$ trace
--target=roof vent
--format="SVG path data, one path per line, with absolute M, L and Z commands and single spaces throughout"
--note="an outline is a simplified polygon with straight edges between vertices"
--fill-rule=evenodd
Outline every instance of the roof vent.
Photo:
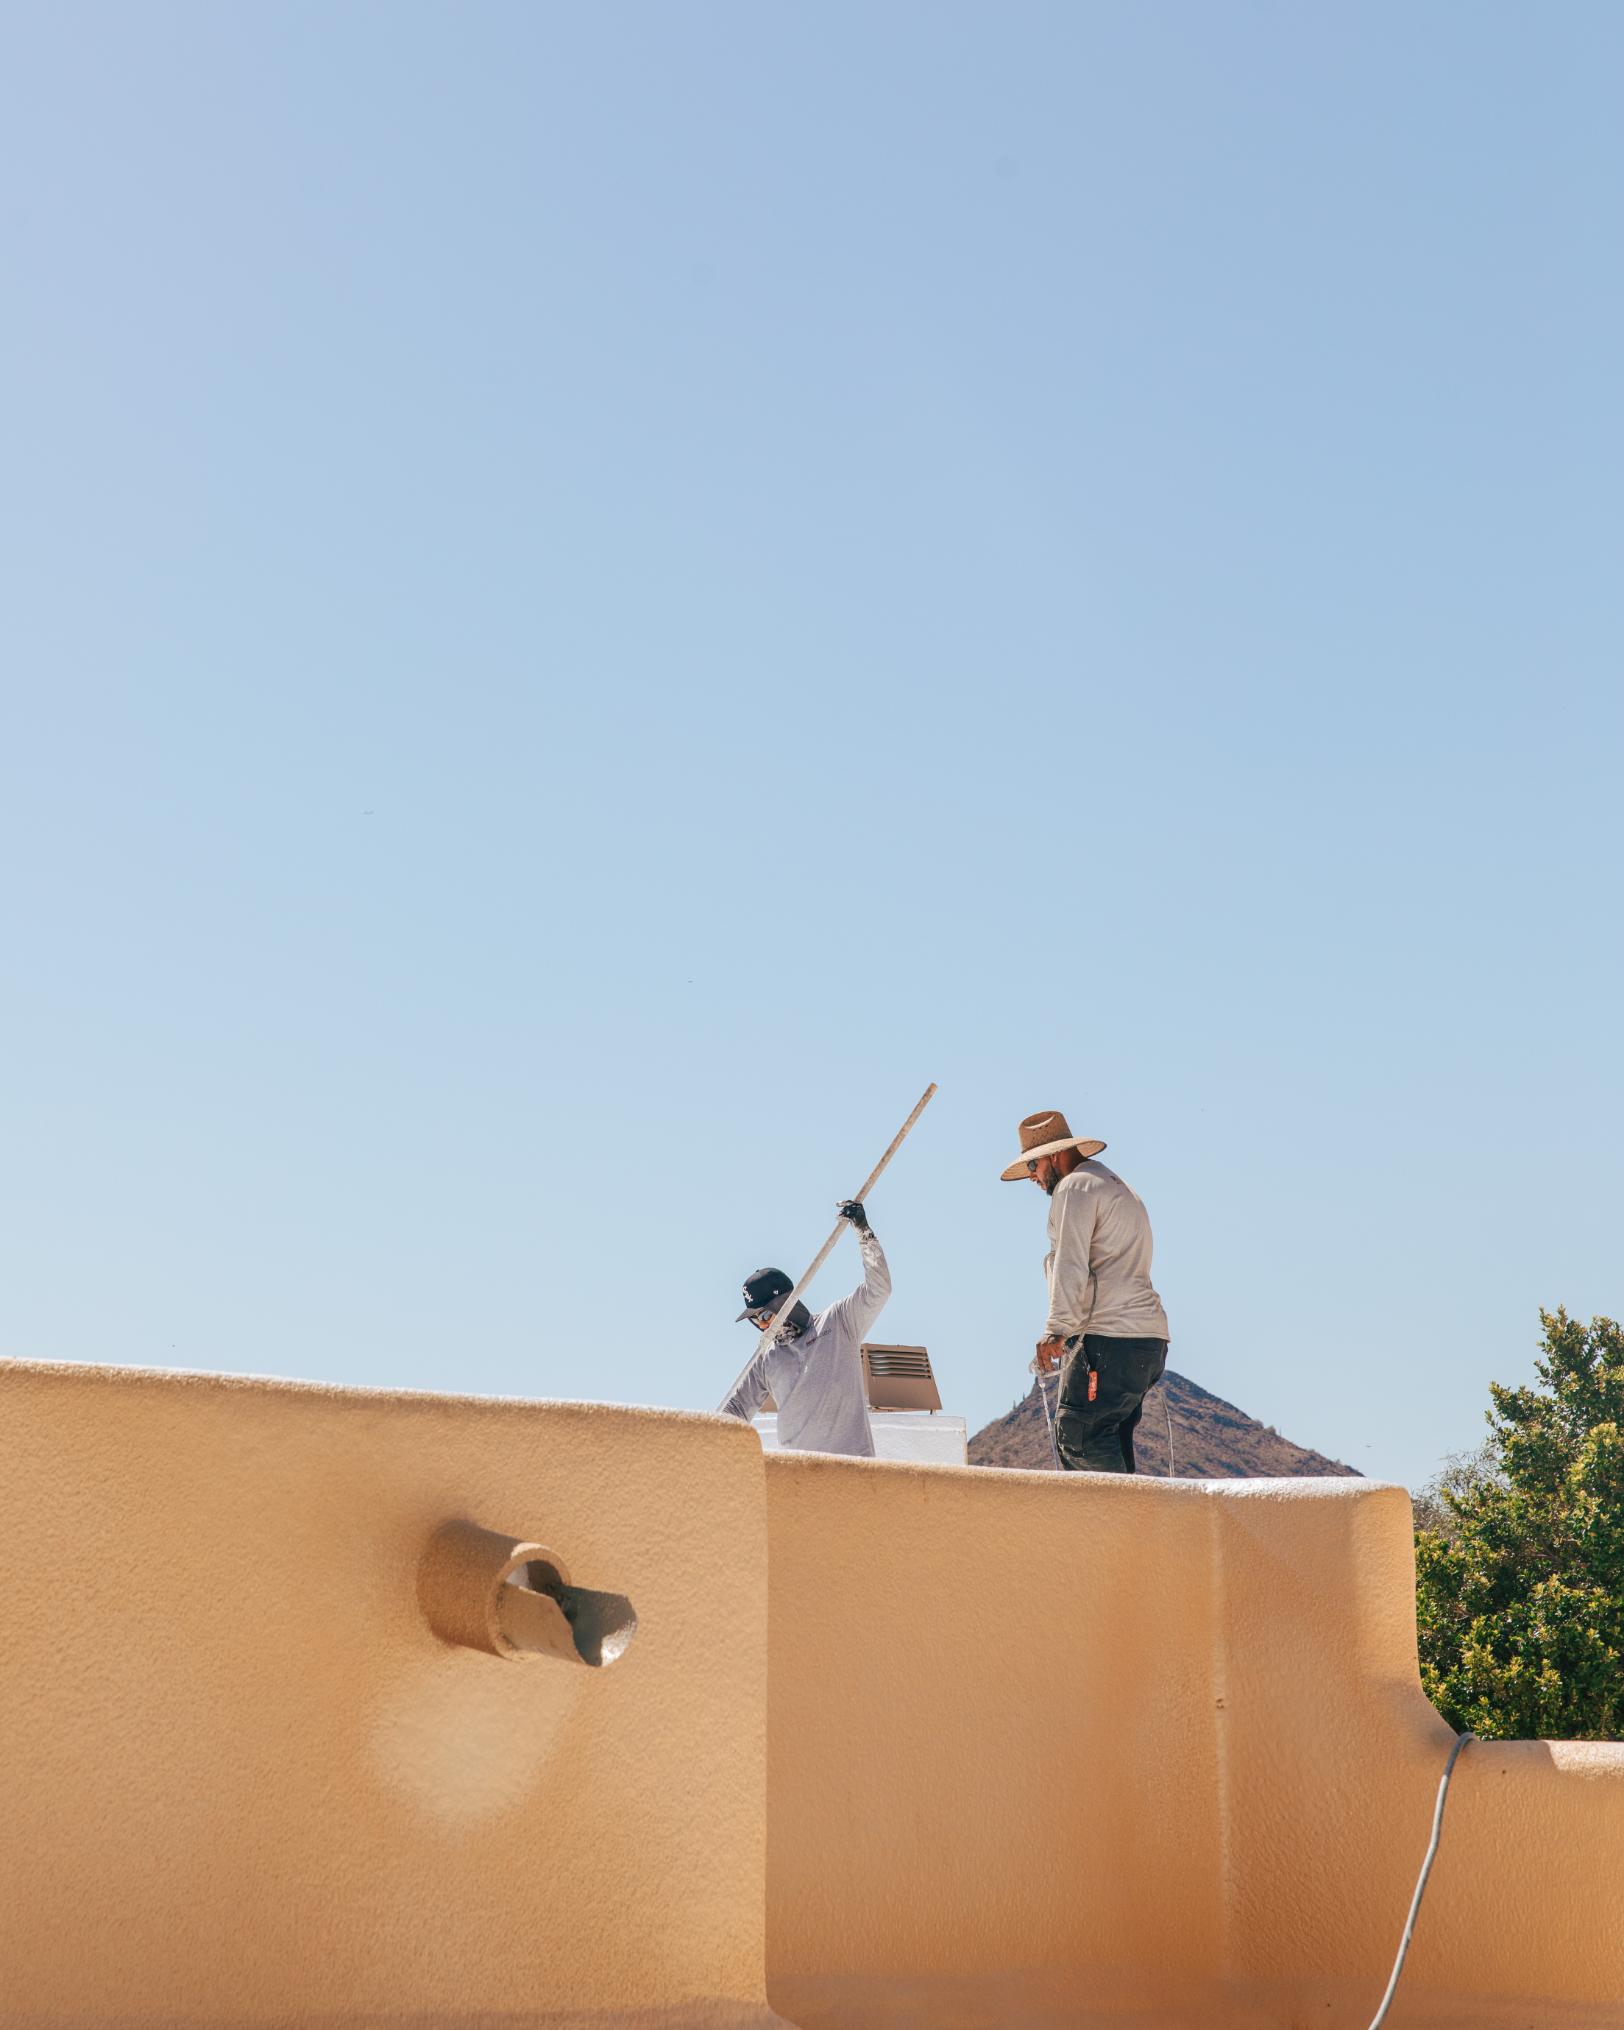
M 906 1410 L 941 1411 L 942 1405 L 927 1349 L 922 1346 L 863 1344 L 861 1352 L 868 1403 L 872 1410 Z

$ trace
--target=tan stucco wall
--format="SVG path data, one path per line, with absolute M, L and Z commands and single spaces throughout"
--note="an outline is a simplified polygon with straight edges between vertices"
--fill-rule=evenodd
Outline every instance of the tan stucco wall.
M 0 2016 L 5 2025 L 456 2025 L 646 2021 L 662 2030 L 762 2024 L 766 1566 L 762 1457 L 749 1430 L 674 1414 L 434 1398 L 76 1368 L 0 1366 L 0 1553 L 5 1611 L 0 1720 L 8 1771 L 0 1827 Z M 435 1526 L 456 1515 L 549 1544 L 580 1582 L 626 1592 L 642 1618 L 631 1653 L 610 1670 L 500 1660 L 440 1643 L 424 1625 L 414 1592 L 418 1556 Z
M 771 1522 L 769 1997 L 808 2030 L 921 2021 L 935 2025 L 1112 2020 L 1363 2030 L 1381 1997 L 1423 1851 L 1450 1732 L 1420 1692 L 1415 1658 L 1412 1516 L 1404 1490 L 1351 1481 L 1195 1482 L 1006 1473 L 989 1490 L 971 1473 L 780 1456 L 767 1461 Z M 1480 1743 L 1465 1751 L 1395 2024 L 1624 2024 L 1624 1748 Z
M 1021 1975 L 1021 2004 L 1194 2006 L 1225 1949 L 1220 1875 L 1220 1767 L 1210 1709 L 1215 1656 L 1209 1515 L 1195 1488 L 1113 1480 L 1106 1500 L 1067 1500 L 1073 1485 L 1043 1474 L 911 1469 L 781 1455 L 768 1460 L 772 1538 L 769 1953 L 774 2001 L 801 2021 L 858 2024 L 907 1994 L 932 2023 L 991 1972 Z
M 1416 1683 L 1409 1511 L 1403 1491 L 1350 1482 L 1163 1483 L 763 1456 L 747 1428 L 669 1413 L 433 1398 L 121 1371 L 0 1365 L 0 1567 L 6 1600 L 0 1714 L 8 1771 L 0 1841 L 0 2020 L 21 2030 L 297 2024 L 331 2030 L 768 2025 L 767 2000 L 807 2030 L 1102 2023 L 1363 2030 L 1386 1979 L 1450 1737 Z M 1466 1751 L 1398 2015 L 1400 2026 L 1624 2025 L 1624 1749 L 1512 1743 Z M 578 1582 L 629 1594 L 641 1623 L 624 1659 L 604 1672 L 450 1648 L 427 1629 L 415 1594 L 418 1558 L 437 1526 L 457 1516 L 553 1547 Z

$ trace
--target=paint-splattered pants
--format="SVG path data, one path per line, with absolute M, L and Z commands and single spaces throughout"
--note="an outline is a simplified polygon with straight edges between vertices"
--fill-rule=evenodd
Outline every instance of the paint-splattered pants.
M 1133 1435 L 1141 1417 L 1144 1397 L 1164 1372 L 1167 1341 L 1149 1338 L 1123 1338 L 1086 1334 L 1080 1352 L 1069 1361 L 1060 1388 L 1055 1437 L 1065 1470 L 1132 1474 L 1136 1471 Z M 1090 1370 L 1098 1377 L 1093 1402 L 1088 1399 Z

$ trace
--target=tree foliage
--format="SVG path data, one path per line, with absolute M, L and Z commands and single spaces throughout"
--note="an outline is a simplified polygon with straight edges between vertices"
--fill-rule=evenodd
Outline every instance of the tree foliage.
M 1453 1454 L 1446 1459 L 1444 1467 L 1432 1481 L 1411 1496 L 1416 1533 L 1430 1532 L 1451 1542 L 1457 1541 L 1461 1533 L 1456 1503 L 1450 1498 L 1466 1495 L 1485 1481 L 1499 1479 L 1496 1447 L 1492 1439 L 1486 1439 L 1475 1451 Z
M 1423 1683 L 1450 1724 L 1490 1738 L 1624 1739 L 1624 1330 L 1605 1317 L 1584 1325 L 1561 1310 L 1541 1314 L 1544 1336 L 1535 1385 L 1518 1389 L 1491 1385 L 1490 1436 L 1482 1452 L 1455 1461 L 1418 1502 L 1418 1616 Z

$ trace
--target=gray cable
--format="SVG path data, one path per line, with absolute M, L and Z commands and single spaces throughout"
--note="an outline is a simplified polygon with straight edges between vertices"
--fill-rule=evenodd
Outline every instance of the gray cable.
M 1055 1415 L 1051 1408 L 1049 1396 L 1045 1388 L 1043 1374 L 1035 1369 L 1037 1389 L 1044 1409 L 1053 1463 L 1056 1470 L 1064 1470 L 1058 1447 Z M 1168 1465 L 1165 1477 L 1175 1477 L 1173 1432 L 1169 1400 L 1164 1379 L 1160 1384 L 1162 1391 L 1168 1450 Z
M 1455 1765 L 1464 1748 L 1478 1737 L 1467 1731 L 1457 1737 L 1446 1763 L 1438 1788 L 1429 1843 L 1424 1857 L 1387 1989 L 1368 2030 L 1381 2030 L 1387 2020 L 1413 1938 L 1429 1877 L 1440 1845 L 1445 1806 Z M 1043 1404 L 1055 1467 L 1060 1467 L 1055 1421 L 1041 1371 L 1035 1381 Z M 1161 1383 L 1168 1444 L 1168 1477 L 1174 1477 L 1174 1455 L 1171 1414 L 1165 1379 Z
M 1050 1399 L 1044 1384 L 1044 1375 L 1034 1364 L 1035 1384 L 1043 1406 L 1055 1470 L 1064 1470 L 1058 1447 L 1055 1412 L 1051 1409 Z M 1162 1392 L 1168 1451 L 1168 1465 L 1165 1477 L 1174 1477 L 1175 1473 L 1173 1432 L 1169 1400 L 1164 1377 L 1159 1384 Z M 1057 1379 L 1056 1395 L 1058 1399 L 1059 1390 Z
M 1387 2019 L 1413 1937 L 1427 1882 L 1439 1847 L 1446 1800 L 1455 1763 L 1466 1745 L 1477 1738 L 1468 1731 L 1457 1738 L 1451 1751 L 1439 1785 L 1432 1824 L 1431 1838 L 1423 1861 L 1389 1983 L 1377 2013 L 1368 2030 L 1380 2030 Z
M 1040 1370 L 1036 1375 L 1036 1386 L 1044 1408 L 1054 1470 L 1064 1470 L 1058 1447 L 1055 1414 L 1051 1407 L 1049 1396 L 1044 1384 L 1044 1374 Z

